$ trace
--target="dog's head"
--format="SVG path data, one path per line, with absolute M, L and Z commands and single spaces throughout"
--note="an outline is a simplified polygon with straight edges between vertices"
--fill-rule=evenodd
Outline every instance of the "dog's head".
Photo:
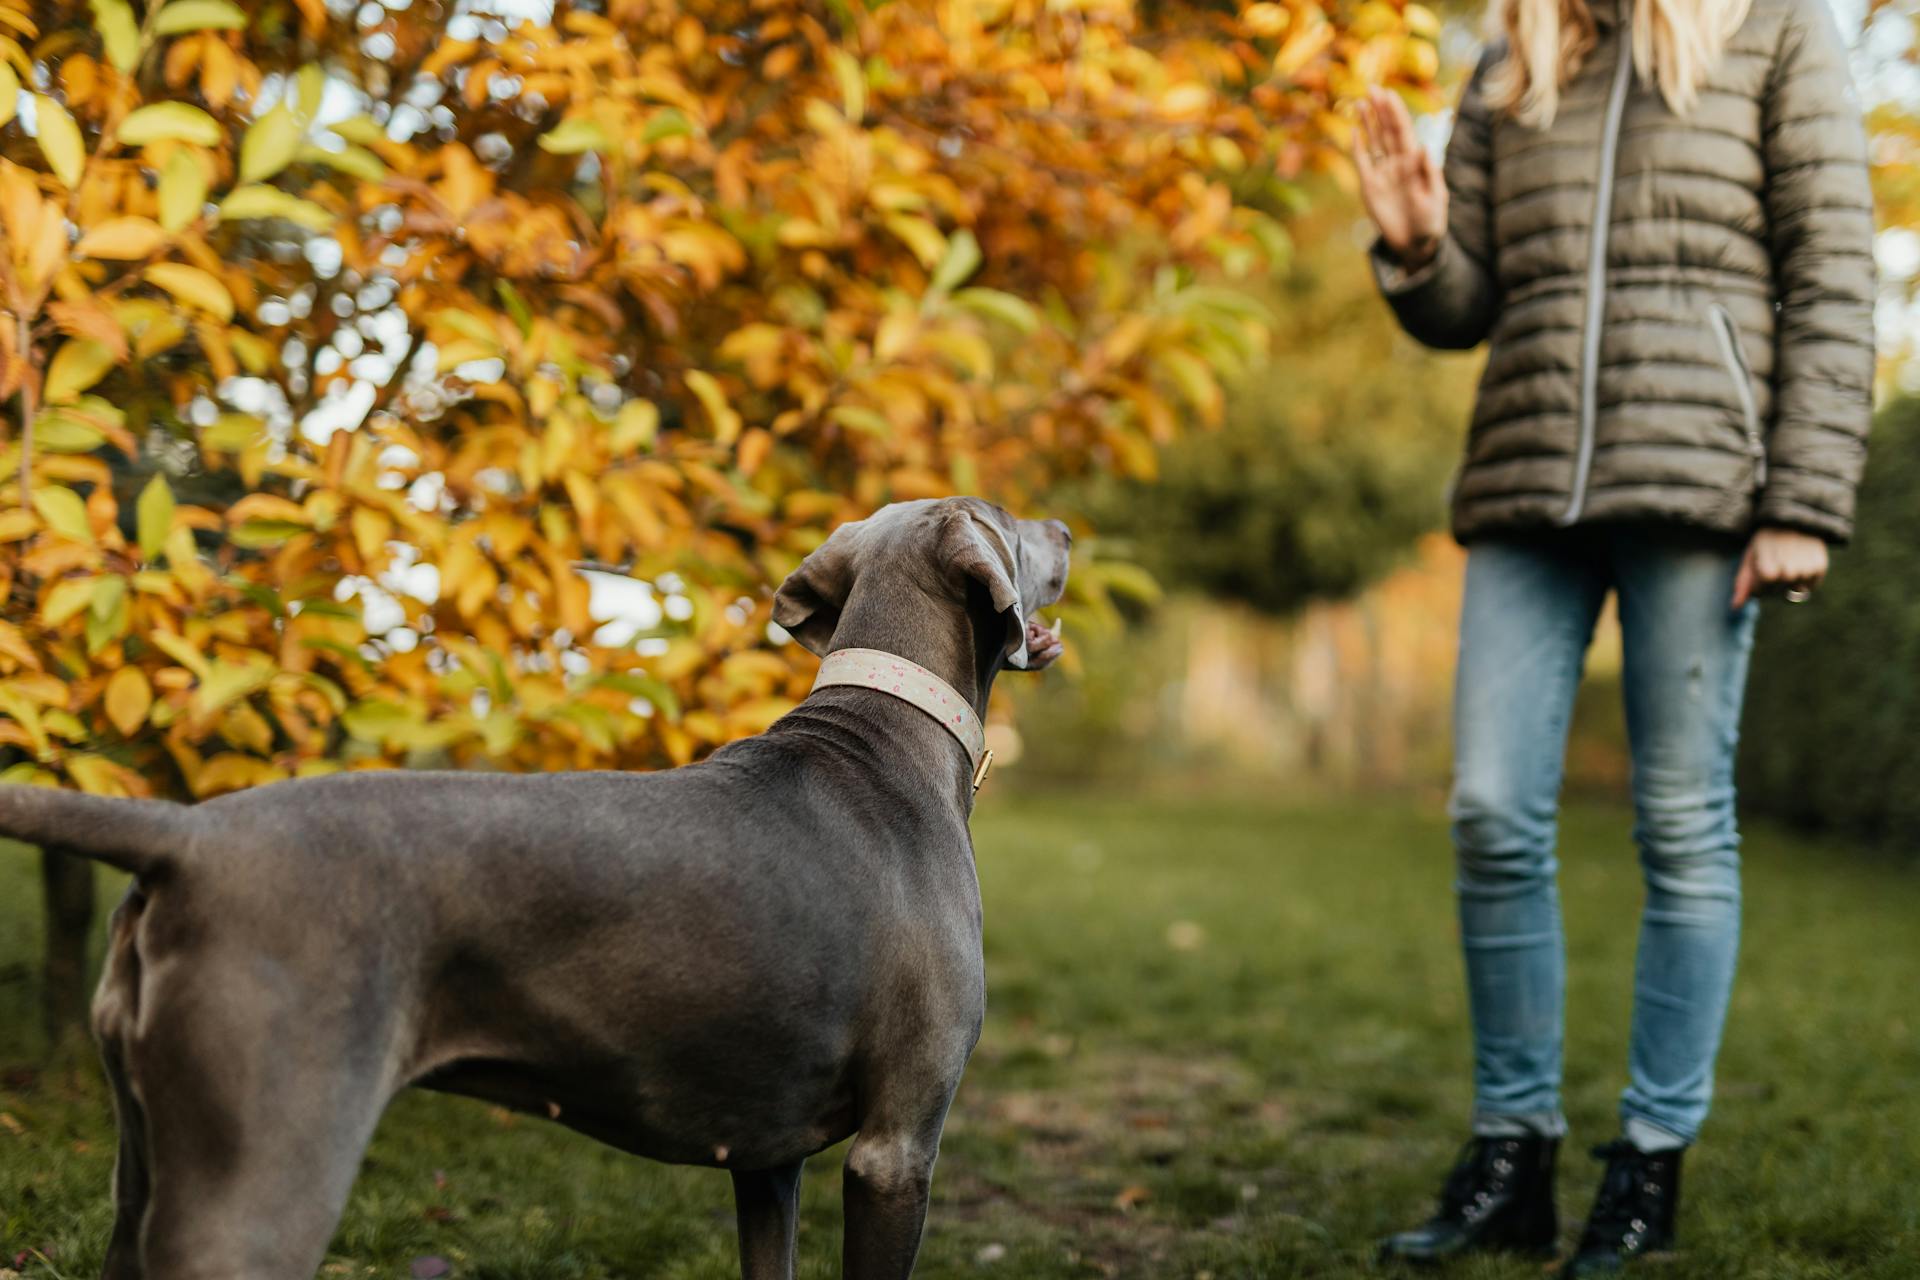
M 1071 536 L 1063 522 L 1019 519 L 980 498 L 960 497 L 893 503 L 866 519 L 843 524 L 782 583 L 774 598 L 773 619 L 809 651 L 824 657 L 851 598 L 862 589 L 898 593 L 903 611 L 934 601 L 947 601 L 969 610 L 977 633 L 991 641 L 995 663 L 1023 670 L 1045 665 L 1058 655 L 1058 645 L 1035 620 L 1037 610 L 1058 601 L 1067 579 Z

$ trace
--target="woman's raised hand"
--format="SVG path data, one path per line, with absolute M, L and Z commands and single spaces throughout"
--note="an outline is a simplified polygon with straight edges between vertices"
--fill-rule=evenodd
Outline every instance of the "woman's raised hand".
M 1440 167 L 1416 138 L 1410 114 L 1398 96 L 1375 86 L 1361 103 L 1353 153 L 1363 202 L 1387 247 L 1404 267 L 1415 270 L 1433 258 L 1447 230 L 1448 195 Z

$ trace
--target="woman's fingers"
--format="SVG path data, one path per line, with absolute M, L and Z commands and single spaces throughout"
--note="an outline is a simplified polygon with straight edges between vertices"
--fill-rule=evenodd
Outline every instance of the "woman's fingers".
M 1755 547 L 1750 543 L 1740 562 L 1737 570 L 1730 604 L 1732 609 L 1737 611 L 1744 607 L 1754 596 L 1757 584 Z
M 1417 146 L 1410 114 L 1401 99 L 1396 95 L 1384 90 L 1376 90 L 1381 121 L 1382 145 L 1389 154 L 1404 155 L 1416 150 Z

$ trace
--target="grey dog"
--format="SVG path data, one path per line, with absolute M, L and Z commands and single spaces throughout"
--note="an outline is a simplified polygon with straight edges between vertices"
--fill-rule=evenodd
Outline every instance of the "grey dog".
M 746 1280 L 792 1277 L 802 1161 L 846 1137 L 844 1274 L 851 1280 L 907 1278 L 920 1244 L 939 1135 L 984 1015 L 980 898 L 968 828 L 973 772 L 968 749 L 929 714 L 880 690 L 823 686 L 761 736 L 727 746 L 702 763 L 655 774 L 360 773 L 282 783 L 189 807 L 16 786 L 0 788 L 0 833 L 110 863 L 136 876 L 112 920 L 109 957 L 92 1012 L 120 1121 L 107 1280 L 308 1280 L 318 1268 L 382 1109 L 408 1085 L 468 1095 L 545 1116 L 632 1154 L 731 1171 Z M 936 674 L 981 712 L 998 670 L 1045 665 L 1060 649 L 1034 613 L 1060 596 L 1069 566 L 1069 532 L 967 498 L 899 503 L 837 529 L 778 589 L 773 618 L 813 653 L 860 647 L 902 656 Z

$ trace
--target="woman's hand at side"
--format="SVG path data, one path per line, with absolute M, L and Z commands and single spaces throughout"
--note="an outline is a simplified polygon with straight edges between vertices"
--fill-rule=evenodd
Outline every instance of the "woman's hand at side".
M 1447 230 L 1448 194 L 1440 166 L 1416 138 L 1410 114 L 1398 96 L 1375 86 L 1360 104 L 1353 155 L 1362 199 L 1388 250 L 1405 270 L 1418 270 L 1433 258 Z
M 1821 584 L 1828 570 L 1829 557 L 1827 543 L 1819 537 L 1793 529 L 1773 527 L 1756 530 L 1737 571 L 1731 605 L 1736 611 L 1756 596 L 1773 591 L 1795 593 L 1810 592 Z M 1795 594 L 1789 598 L 1804 599 L 1804 595 Z

